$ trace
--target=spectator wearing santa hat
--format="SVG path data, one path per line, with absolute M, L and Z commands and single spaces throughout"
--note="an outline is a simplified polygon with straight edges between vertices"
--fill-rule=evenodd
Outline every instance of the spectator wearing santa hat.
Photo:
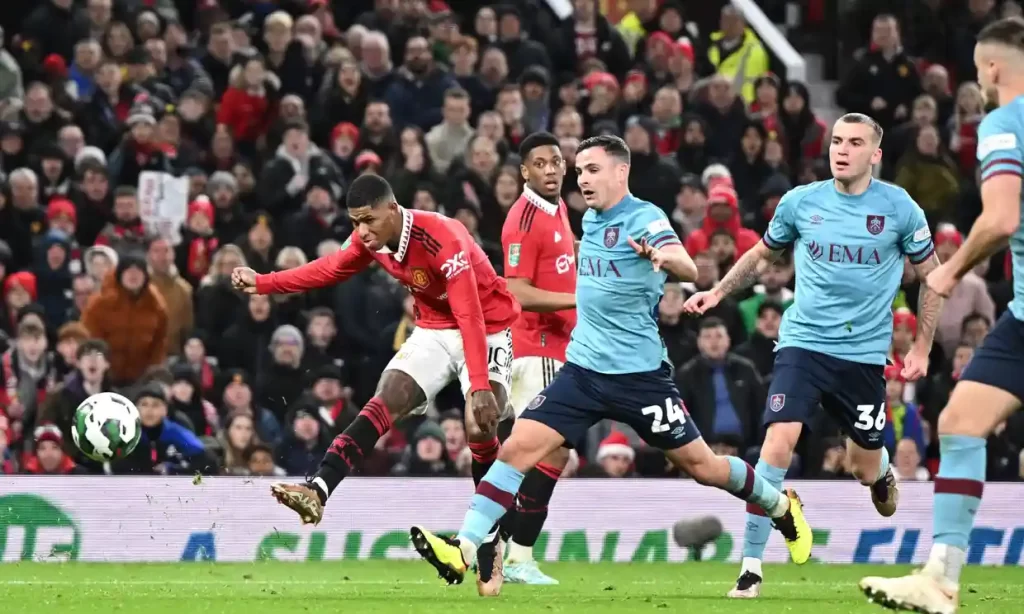
M 619 478 L 630 477 L 634 470 L 633 464 L 636 456 L 635 450 L 630 445 L 627 436 L 619 431 L 612 431 L 599 445 L 595 459 L 600 467 L 603 477 Z
M 0 331 L 6 331 L 9 337 L 13 337 L 17 327 L 18 321 L 17 313 L 24 307 L 35 301 L 38 295 L 36 275 L 27 271 L 21 271 L 7 276 L 3 282 L 2 291 L 2 296 L 7 315 L 6 319 L 0 323 Z
M 77 465 L 72 458 L 64 453 L 64 442 L 62 432 L 55 424 L 42 424 L 36 428 L 33 434 L 35 443 L 34 452 L 27 457 L 22 468 L 22 473 L 40 475 L 74 475 L 88 473 L 85 469 Z
M 215 215 L 213 205 L 205 195 L 200 195 L 188 205 L 187 215 L 181 229 L 182 240 L 176 248 L 176 265 L 180 273 L 193 287 L 197 287 L 209 270 L 213 255 L 217 250 L 219 243 L 214 231 Z
M 978 313 L 995 322 L 995 304 L 987 289 L 985 281 L 972 271 L 966 274 L 947 298 L 940 315 L 935 340 L 942 348 L 946 356 L 951 356 L 960 341 L 962 324 L 965 317 L 973 313 Z M 963 242 L 963 235 L 951 224 L 940 224 L 934 235 L 935 251 L 941 262 L 947 262 L 958 250 Z

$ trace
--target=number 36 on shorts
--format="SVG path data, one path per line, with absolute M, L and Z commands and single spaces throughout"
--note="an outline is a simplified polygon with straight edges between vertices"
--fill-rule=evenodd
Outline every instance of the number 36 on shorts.
M 876 407 L 870 404 L 857 405 L 856 410 L 858 414 L 857 420 L 854 427 L 860 430 L 870 431 L 871 430 L 880 431 L 884 429 L 886 422 L 886 417 L 885 404 L 883 403 Z

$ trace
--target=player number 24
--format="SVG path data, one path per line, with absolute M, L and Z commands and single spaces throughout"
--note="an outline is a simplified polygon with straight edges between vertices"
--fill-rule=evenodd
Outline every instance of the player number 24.
M 884 403 L 877 407 L 877 415 L 872 415 L 876 410 L 874 406 L 869 404 L 859 405 L 856 408 L 859 415 L 857 421 L 854 426 L 858 429 L 863 430 L 872 430 L 881 431 L 884 427 L 886 423 L 886 415 Z
M 653 419 L 651 429 L 652 433 L 661 433 L 669 431 L 672 427 L 672 423 L 676 422 L 680 424 L 685 424 L 686 420 L 686 414 L 679 405 L 674 404 L 672 398 L 666 398 L 664 408 L 658 405 L 653 405 L 645 407 L 641 410 L 644 415 L 653 415 Z M 664 417 L 668 419 L 663 423 Z

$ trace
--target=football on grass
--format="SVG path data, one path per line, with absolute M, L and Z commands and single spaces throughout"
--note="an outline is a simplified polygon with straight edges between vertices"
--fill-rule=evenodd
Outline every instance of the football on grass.
M 130 400 L 116 393 L 106 392 L 91 396 L 79 405 L 76 411 L 72 433 L 75 444 L 88 458 L 101 462 L 125 458 L 136 448 L 141 436 L 141 419 L 137 408 Z

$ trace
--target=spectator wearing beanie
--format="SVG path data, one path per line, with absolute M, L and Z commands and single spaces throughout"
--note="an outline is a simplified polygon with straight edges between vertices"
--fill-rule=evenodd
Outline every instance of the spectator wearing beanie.
M 740 257 L 760 240 L 759 236 L 749 229 L 742 227 L 737 195 L 734 189 L 724 181 L 719 180 L 718 184 L 708 190 L 708 212 L 701 227 L 693 232 L 686 238 L 685 245 L 688 253 L 695 254 L 705 251 L 710 245 L 710 238 L 714 231 L 720 228 L 726 229 L 736 242 L 736 257 Z
M 133 105 L 126 119 L 126 124 L 129 130 L 121 143 L 111 154 L 108 161 L 108 168 L 111 180 L 118 186 L 137 186 L 140 174 L 144 171 L 174 173 L 171 161 L 157 140 L 156 128 L 157 122 L 157 112 L 153 101 L 144 100 Z
M 264 274 L 272 271 L 277 253 L 275 246 L 275 231 L 271 224 L 270 216 L 264 211 L 257 211 L 247 218 L 244 232 L 235 239 L 240 247 L 249 266 L 254 269 L 257 273 Z
M 273 411 L 278 418 L 283 420 L 288 407 L 300 397 L 304 388 L 302 362 L 305 346 L 305 341 L 299 329 L 291 325 L 282 325 L 275 330 L 270 340 L 271 361 L 258 376 L 259 388 L 255 401 Z
M 38 301 L 45 310 L 47 324 L 53 329 L 62 326 L 72 305 L 71 292 L 72 279 L 71 238 L 61 230 L 53 229 L 45 235 L 39 245 L 35 272 L 37 280 Z M 80 268 L 79 262 L 76 268 Z
M 131 253 L 121 258 L 115 271 L 107 274 L 99 294 L 90 299 L 82 315 L 82 322 L 93 336 L 105 341 L 110 349 L 111 377 L 114 385 L 127 385 L 139 378 L 148 367 L 162 363 L 167 355 L 168 317 L 164 301 L 155 288 L 151 287 L 145 261 L 142 255 Z
M 181 241 L 176 249 L 175 262 L 180 273 L 191 286 L 196 287 L 209 272 L 213 256 L 220 244 L 214 233 L 215 214 L 213 205 L 205 195 L 200 195 L 188 205 L 186 218 L 181 229 Z
M 354 124 L 347 122 L 342 122 L 333 127 L 330 138 L 329 149 L 329 154 L 332 160 L 339 169 L 343 178 L 350 179 L 355 177 L 354 163 L 359 144 L 360 134 L 359 128 Z
M 253 400 L 254 395 L 252 378 L 246 371 L 239 369 L 227 371 L 223 376 L 223 390 L 220 396 L 222 404 L 220 413 L 224 415 L 239 413 L 253 417 L 256 433 L 261 440 L 275 446 L 281 439 L 281 427 L 279 422 L 272 412 L 264 408 L 254 405 Z
M 363 76 L 358 63 L 355 59 L 344 59 L 336 71 L 330 71 L 326 76 L 311 119 L 316 135 L 331 135 L 332 142 L 337 135 L 331 131 L 340 125 L 348 124 L 354 127 L 362 123 L 370 96 L 369 87 L 363 80 Z M 319 142 L 329 148 L 330 143 Z
M 73 173 L 73 165 L 64 152 L 56 142 L 45 142 L 33 148 L 38 161 L 34 166 L 39 182 L 39 199 L 41 203 L 47 203 L 51 198 L 68 196 L 71 186 L 71 177 Z
M 248 229 L 248 224 L 242 204 L 238 198 L 239 190 L 237 179 L 228 171 L 217 171 L 212 174 L 207 182 L 207 192 L 214 207 L 214 232 L 219 244 L 225 244 L 234 242 L 243 236 Z
M 34 431 L 34 453 L 27 458 L 21 473 L 41 475 L 79 475 L 87 473 L 85 469 L 77 465 L 71 457 L 65 454 L 65 447 L 64 438 L 61 430 L 54 424 L 41 424 Z
M 985 281 L 974 272 L 970 270 L 955 287 L 944 303 L 939 319 L 935 340 L 941 347 L 946 356 L 952 356 L 960 341 L 962 324 L 965 317 L 976 312 L 984 316 L 990 321 L 995 321 L 995 304 L 987 289 Z M 934 235 L 934 242 L 936 254 L 941 262 L 948 262 L 963 244 L 963 237 L 957 229 L 949 224 L 940 224 Z
M 0 330 L 6 331 L 9 337 L 13 337 L 17 327 L 17 313 L 24 307 L 35 301 L 38 297 L 38 291 L 37 278 L 33 273 L 26 271 L 9 274 L 3 281 L 2 296 L 7 318 L 0 324 Z
M 110 471 L 115 474 L 160 475 L 192 475 L 197 472 L 205 474 L 217 473 L 216 464 L 208 454 L 199 438 L 187 428 L 168 418 L 169 404 L 166 392 L 158 382 L 152 382 L 143 386 L 135 395 L 133 401 L 139 410 L 142 426 L 142 433 L 138 446 L 127 458 L 110 463 Z
M 444 430 L 438 424 L 431 420 L 426 420 L 415 430 L 402 458 L 391 470 L 391 475 L 411 477 L 440 477 L 445 476 L 454 477 L 456 473 L 455 464 L 445 450 L 446 439 Z

